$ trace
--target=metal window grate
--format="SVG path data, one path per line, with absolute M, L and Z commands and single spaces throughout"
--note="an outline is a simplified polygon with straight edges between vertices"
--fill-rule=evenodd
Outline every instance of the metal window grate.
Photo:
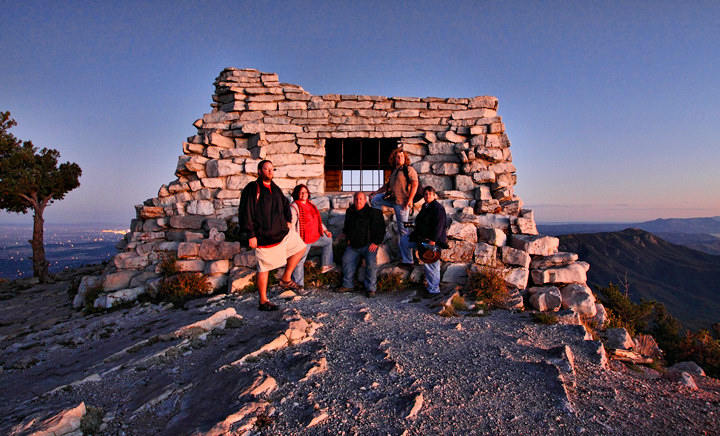
M 392 168 L 388 162 L 389 154 L 398 146 L 398 140 L 394 138 L 348 138 L 344 139 L 327 139 L 325 146 L 326 151 L 325 162 L 325 173 L 326 191 L 337 191 L 344 192 L 377 190 L 383 185 L 387 176 Z

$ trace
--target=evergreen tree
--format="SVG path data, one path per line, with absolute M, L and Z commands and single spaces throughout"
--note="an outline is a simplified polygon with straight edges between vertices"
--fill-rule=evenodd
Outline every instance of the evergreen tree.
M 60 154 L 57 150 L 44 148 L 39 150 L 29 141 L 21 141 L 7 131 L 17 123 L 10 117 L 10 112 L 0 112 L 0 208 L 15 213 L 27 213 L 30 208 L 34 213 L 33 237 L 30 243 L 32 248 L 33 276 L 38 278 L 43 283 L 48 282 L 48 262 L 46 261 L 43 238 L 44 223 L 43 214 L 46 207 L 54 201 L 63 199 L 66 193 L 80 186 L 79 179 L 82 172 L 78 164 L 68 162 L 58 165 Z

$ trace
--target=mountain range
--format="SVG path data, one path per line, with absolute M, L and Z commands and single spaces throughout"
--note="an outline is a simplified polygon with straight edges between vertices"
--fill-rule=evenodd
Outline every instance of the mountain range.
M 627 283 L 630 298 L 635 301 L 642 299 L 655 300 L 664 304 L 671 315 L 678 319 L 685 327 L 692 329 L 707 328 L 713 323 L 720 321 L 720 256 L 710 254 L 669 242 L 656 235 L 641 229 L 629 228 L 622 231 L 560 235 L 560 250 L 578 253 L 581 260 L 589 262 L 588 283 L 594 289 L 607 286 L 611 282 L 620 286 L 622 291 Z
M 540 233 L 554 236 L 572 234 L 607 232 L 614 232 L 629 228 L 641 229 L 652 233 L 666 241 L 681 245 L 710 254 L 720 255 L 720 216 L 715 217 L 659 219 L 637 223 L 575 223 L 553 224 L 538 224 L 538 229 Z

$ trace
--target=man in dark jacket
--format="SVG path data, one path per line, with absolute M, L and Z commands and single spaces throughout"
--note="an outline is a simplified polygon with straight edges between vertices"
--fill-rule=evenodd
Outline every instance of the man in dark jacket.
M 447 221 L 445 209 L 437 200 L 437 194 L 434 188 L 430 186 L 426 186 L 423 190 L 423 195 L 425 202 L 415 221 L 415 230 L 410 236 L 410 240 L 416 244 L 426 243 L 430 245 L 436 245 L 443 248 L 447 248 L 447 236 L 446 229 Z M 432 295 L 439 294 L 440 272 L 440 268 L 441 264 L 439 260 L 432 263 L 424 263 L 425 276 L 428 284 L 427 289 L 428 293 Z
M 266 159 L 258 164 L 259 178 L 254 182 L 250 182 L 243 190 L 239 210 L 239 221 L 240 231 L 248 232 L 249 240 L 249 247 L 255 250 L 257 262 L 257 285 L 259 293 L 259 310 L 264 311 L 277 310 L 277 306 L 267 299 L 267 287 L 269 271 L 287 264 L 283 276 L 279 282 L 280 287 L 302 293 L 302 288 L 291 280 L 291 275 L 297 264 L 304 254 L 306 246 L 298 234 L 291 227 L 291 214 L 289 202 L 278 186 L 272 181 L 274 170 L 272 163 Z
M 368 298 L 375 297 L 377 278 L 377 267 L 376 260 L 377 250 L 384 240 L 385 232 L 385 222 L 381 211 L 372 207 L 368 204 L 366 195 L 362 192 L 355 192 L 354 197 L 354 204 L 350 205 L 346 212 L 343 234 L 347 238 L 348 246 L 343 256 L 343 284 L 338 292 L 347 292 L 352 290 L 354 277 L 360 258 L 364 259 L 366 264 L 365 283 Z

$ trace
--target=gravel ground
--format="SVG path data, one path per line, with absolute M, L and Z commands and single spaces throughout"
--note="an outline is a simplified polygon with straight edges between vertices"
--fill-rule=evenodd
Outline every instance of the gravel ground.
M 151 303 L 92 316 L 81 316 L 70 309 L 66 282 L 47 286 L 30 286 L 22 290 L 2 283 L 0 347 L 3 370 L 0 377 L 0 434 L 16 433 L 33 418 L 44 418 L 81 403 L 104 410 L 103 434 L 119 435 L 221 433 L 282 434 L 409 434 L 720 434 L 720 381 L 696 376 L 697 391 L 649 369 L 633 370 L 613 360 L 607 370 L 600 365 L 596 341 L 586 341 L 583 327 L 535 324 L 528 314 L 494 311 L 488 316 L 439 317 L 436 301 L 416 299 L 414 291 L 384 294 L 370 300 L 359 294 L 336 294 L 322 289 L 295 300 L 280 303 L 283 310 L 271 313 L 258 312 L 256 296 L 228 295 L 193 301 L 185 311 Z M 167 334 L 226 309 L 234 309 L 243 321 L 207 334 L 171 339 Z M 265 345 L 280 341 L 285 345 L 269 352 L 254 353 Z M 298 337 L 290 329 L 298 323 L 303 324 Z M 85 378 L 88 382 L 67 386 Z

